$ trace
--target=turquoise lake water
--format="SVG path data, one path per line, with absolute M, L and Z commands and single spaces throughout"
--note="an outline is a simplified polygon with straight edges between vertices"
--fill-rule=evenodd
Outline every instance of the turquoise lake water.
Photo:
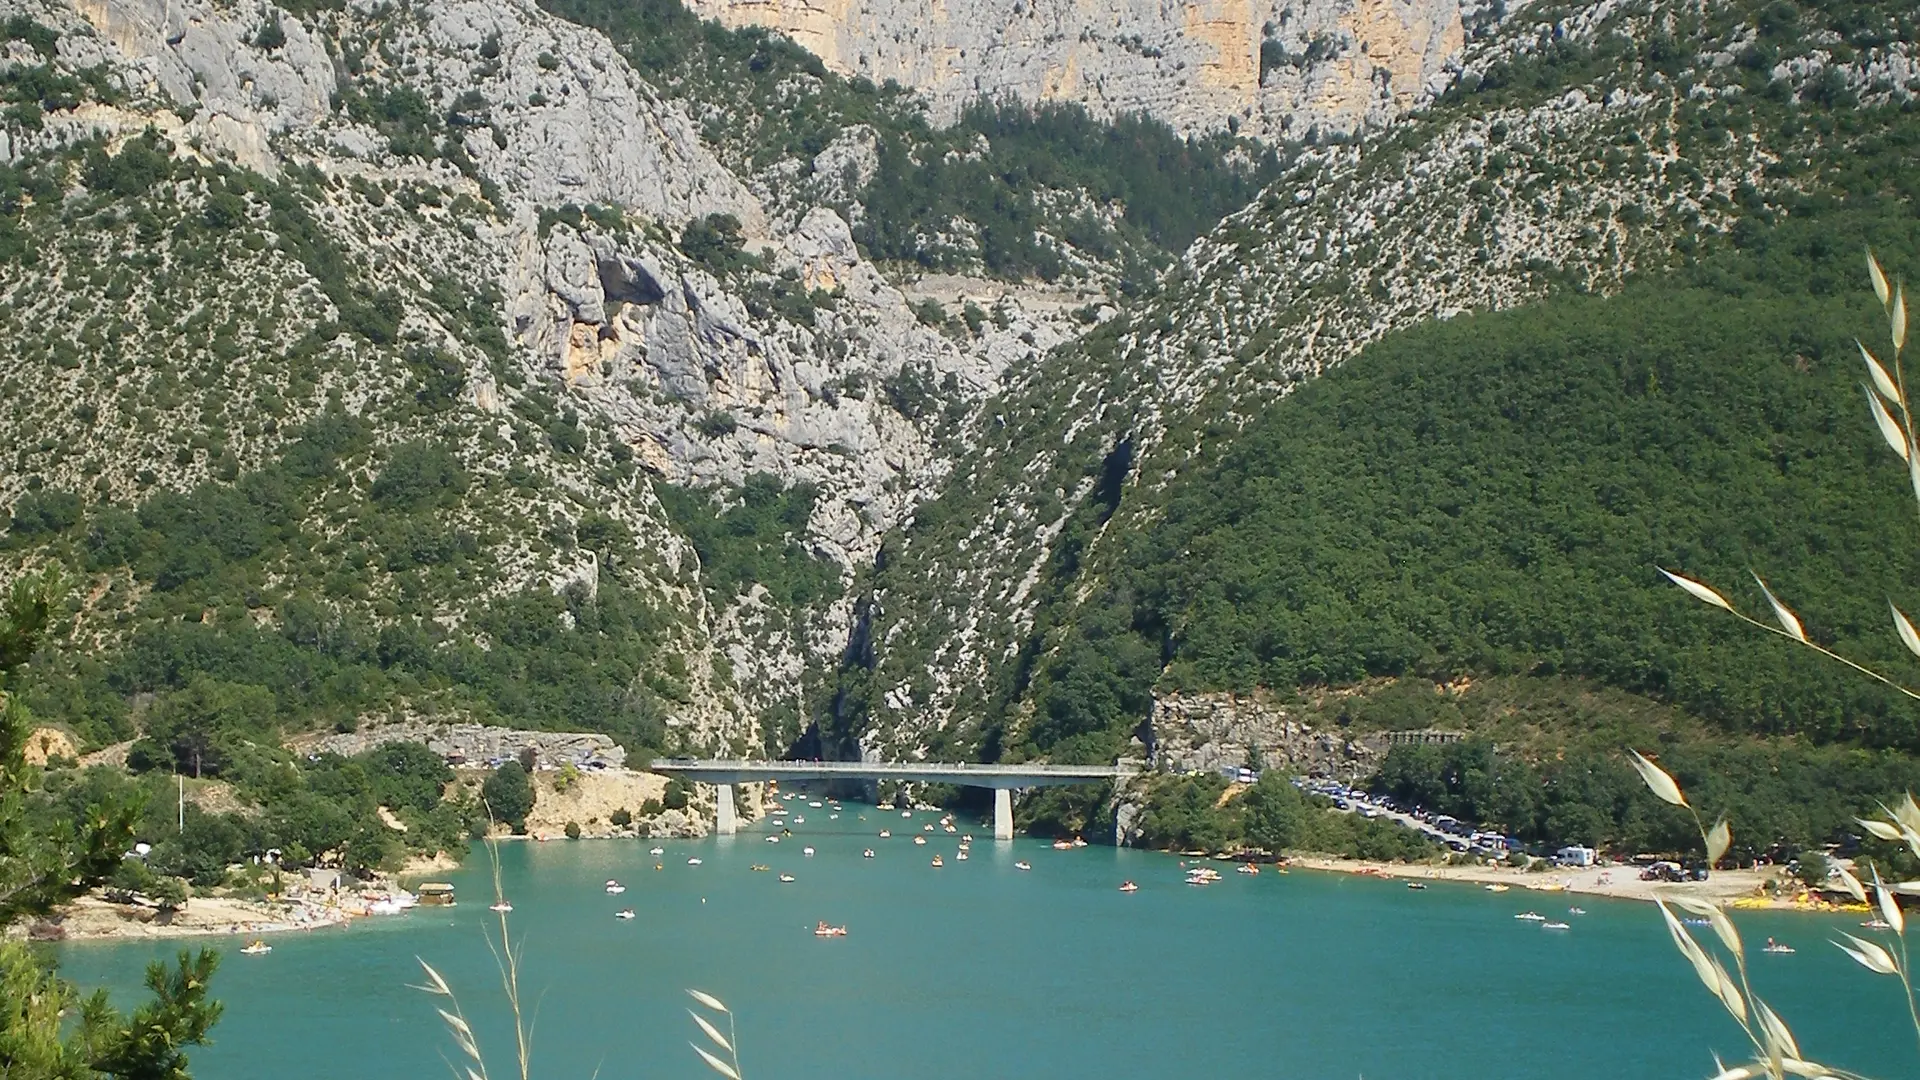
M 1217 1076 L 1511 1080 L 1710 1076 L 1713 1052 L 1741 1057 L 1743 1038 L 1673 950 L 1651 906 L 1580 898 L 1588 913 L 1559 934 L 1511 918 L 1530 907 L 1559 916 L 1567 897 L 1441 884 L 1415 892 L 1399 883 L 1308 872 L 1233 874 L 1206 888 L 1186 887 L 1174 856 L 1096 847 L 1057 852 L 1037 840 L 995 844 L 976 821 L 971 860 L 955 861 L 956 837 L 935 832 L 921 848 L 910 837 L 936 814 L 902 817 L 849 803 L 838 822 L 818 808 L 779 845 L 754 832 L 723 840 L 514 843 L 501 846 L 502 876 L 527 957 L 523 982 L 536 1015 L 534 1073 L 543 1080 L 712 1076 L 691 1052 L 687 986 L 713 992 L 735 1009 L 747 1077 L 820 1078 L 1154 1077 Z M 460 905 L 356 922 L 350 929 L 274 936 L 271 955 L 245 958 L 228 938 L 215 990 L 227 1008 L 212 1045 L 192 1055 L 198 1080 L 269 1077 L 386 1080 L 443 1077 L 455 1052 L 419 983 L 416 954 L 434 964 L 458 990 L 499 1079 L 510 1073 L 512 1050 L 497 973 L 485 942 L 491 881 L 483 852 L 455 875 Z M 1756 982 L 1815 1058 L 1880 1077 L 1915 1076 L 1916 1049 L 1895 980 L 1870 976 L 1825 942 L 1857 918 L 1736 913 L 1750 943 L 1774 936 L 1799 947 L 1796 956 L 1755 956 Z M 69 979 L 132 991 L 147 960 L 176 953 L 179 942 L 67 945 L 59 953 Z M 846 939 L 816 939 L 810 930 L 821 918 L 851 928 Z M 608 877 L 630 886 L 622 897 L 604 894 Z

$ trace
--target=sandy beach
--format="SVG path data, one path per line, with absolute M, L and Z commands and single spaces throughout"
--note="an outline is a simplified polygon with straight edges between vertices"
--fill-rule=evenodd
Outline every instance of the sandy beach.
M 1453 866 L 1387 863 L 1331 858 L 1303 857 L 1291 860 L 1289 867 L 1420 881 L 1446 881 L 1507 886 L 1514 891 L 1557 892 L 1650 902 L 1658 897 L 1682 895 L 1702 898 L 1730 907 L 1809 911 L 1867 911 L 1864 905 L 1839 906 L 1812 899 L 1796 899 L 1797 888 L 1776 899 L 1762 887 L 1783 874 L 1781 868 L 1716 870 L 1708 881 L 1678 883 L 1641 880 L 1639 867 L 1625 866 L 1556 869 L 1548 872 L 1529 872 L 1502 866 Z
M 195 897 L 179 910 L 167 914 L 148 907 L 111 903 L 95 897 L 82 897 L 63 908 L 56 922 L 68 941 L 131 938 L 169 938 L 226 935 L 260 935 L 343 925 L 349 917 L 343 910 L 315 905 L 259 902 L 219 897 Z

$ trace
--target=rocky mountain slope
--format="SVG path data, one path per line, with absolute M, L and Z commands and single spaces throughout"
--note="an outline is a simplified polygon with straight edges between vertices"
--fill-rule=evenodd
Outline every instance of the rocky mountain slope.
M 759 26 L 779 31 L 816 54 L 834 71 L 923 90 L 941 116 L 952 117 L 979 96 L 1080 103 L 1101 116 L 1145 111 L 1185 131 L 1209 131 L 1227 127 L 1264 137 L 1299 138 L 1312 129 L 1345 132 L 1383 124 L 1446 83 L 1468 34 L 1458 0 L 1200 0 L 1182 4 L 1126 3 L 1092 7 L 1053 0 L 969 0 L 961 3 L 866 0 L 822 4 L 801 0 L 698 0 L 695 9 L 730 26 Z
M 1375 141 L 1309 152 L 1257 202 L 1196 245 L 1164 293 L 1028 370 L 989 409 L 984 443 L 884 551 L 828 739 L 884 755 L 1034 752 L 1031 690 L 1070 631 L 1120 664 L 1126 627 L 1109 633 L 1087 608 L 1115 560 L 1151 530 L 1161 490 L 1202 450 L 1219 448 L 1278 397 L 1383 336 L 1427 320 L 1526 303 L 1562 292 L 1610 292 L 1632 276 L 1655 274 L 1755 238 L 1766 222 L 1895 179 L 1892 127 L 1918 92 L 1911 13 L 1884 5 L 1804 13 L 1787 5 L 1719 4 L 1706 11 L 1647 0 L 1635 3 L 1533 6 L 1464 53 L 1459 87 Z M 1152 701 L 1124 698 L 1135 679 L 1105 682 L 1110 714 L 1147 717 Z M 1148 647 L 1149 684 L 1167 657 Z
M 845 640 L 839 580 L 870 560 L 880 537 L 945 466 L 956 423 L 1013 359 L 1050 346 L 1078 327 L 1057 307 L 1031 317 L 1006 296 L 988 318 L 941 328 L 861 256 L 835 210 L 786 202 L 774 215 L 704 140 L 685 108 L 640 79 L 606 37 L 519 3 L 313 6 L 28 2 L 6 6 L 3 265 L 0 316 L 9 340 L 0 503 L 13 509 L 7 561 L 22 568 L 52 557 L 87 572 L 80 639 L 109 650 L 184 614 L 211 634 L 284 628 L 283 603 L 316 599 L 337 619 L 367 619 L 369 634 L 405 628 L 442 647 L 471 632 L 489 603 L 615 583 L 649 610 L 645 649 L 621 657 L 648 712 L 703 746 L 758 738 L 758 718 L 780 704 L 795 713 L 804 660 Z M 689 531 L 711 525 L 755 474 L 789 494 L 798 518 L 743 544 L 828 582 L 819 596 L 770 600 L 750 581 L 723 592 L 706 587 Z M 441 686 L 395 691 L 396 709 L 471 708 Z M 194 675 L 184 668 L 117 687 L 161 691 Z

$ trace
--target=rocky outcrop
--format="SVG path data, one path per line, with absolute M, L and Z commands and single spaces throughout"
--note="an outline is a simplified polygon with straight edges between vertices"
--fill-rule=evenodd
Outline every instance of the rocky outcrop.
M 312 744 L 312 752 L 353 756 L 392 742 L 417 742 L 458 764 L 481 765 L 518 758 L 530 748 L 539 762 L 556 766 L 566 764 L 579 766 L 593 763 L 617 769 L 625 764 L 626 751 L 606 735 L 594 733 L 564 733 L 529 731 L 459 722 L 408 721 L 327 736 Z
M 780 30 L 844 74 L 915 87 L 931 98 L 937 117 L 950 120 L 967 103 L 983 97 L 1081 103 L 1100 116 L 1146 111 L 1184 131 L 1236 130 L 1266 136 L 1301 136 L 1311 128 L 1348 131 L 1395 117 L 1444 82 L 1465 41 L 1460 0 L 1197 0 L 1171 4 L 1137 0 L 1094 7 L 1057 0 L 694 0 L 693 8 L 730 26 L 755 25 Z
M 1152 769 L 1174 773 L 1223 771 L 1256 763 L 1261 767 L 1300 773 L 1344 776 L 1372 771 L 1390 743 L 1387 735 L 1375 733 L 1351 739 L 1336 731 L 1319 730 L 1291 716 L 1287 708 L 1260 697 L 1224 693 L 1173 694 L 1157 697 L 1140 739 L 1142 755 Z

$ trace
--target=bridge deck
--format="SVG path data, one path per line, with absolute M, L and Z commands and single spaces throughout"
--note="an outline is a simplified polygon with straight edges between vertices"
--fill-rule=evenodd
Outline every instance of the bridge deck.
M 775 761 L 679 759 L 654 759 L 650 765 L 652 771 L 710 783 L 734 783 L 768 780 L 843 779 L 884 779 L 993 788 L 1022 788 L 1063 785 L 1122 778 L 1132 773 L 1116 766 L 1014 765 Z

